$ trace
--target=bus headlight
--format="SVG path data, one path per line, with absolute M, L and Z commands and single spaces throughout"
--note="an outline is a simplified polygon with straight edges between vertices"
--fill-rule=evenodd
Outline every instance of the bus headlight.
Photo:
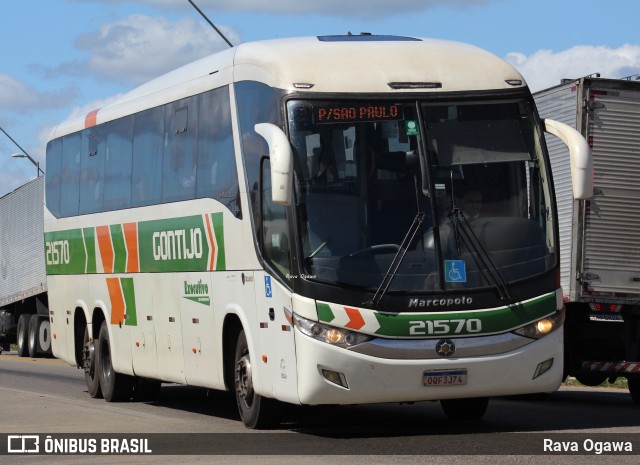
M 538 339 L 550 333 L 564 324 L 565 314 L 565 309 L 563 308 L 552 315 L 533 322 L 525 326 L 515 330 L 514 333 L 533 339 Z
M 348 348 L 362 343 L 371 340 L 373 337 L 340 328 L 333 327 L 325 324 L 305 319 L 297 315 L 293 315 L 294 326 L 298 328 L 302 333 L 317 340 L 336 346 L 344 348 Z

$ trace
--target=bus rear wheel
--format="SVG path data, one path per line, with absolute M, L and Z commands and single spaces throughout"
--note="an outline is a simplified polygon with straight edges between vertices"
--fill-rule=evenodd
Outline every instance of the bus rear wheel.
M 264 398 L 254 391 L 253 382 L 253 369 L 245 333 L 241 330 L 236 343 L 234 381 L 236 402 L 241 419 L 245 426 L 252 429 L 262 429 L 271 427 L 278 423 L 278 419 L 276 413 L 276 402 L 271 399 Z
M 88 327 L 85 327 L 83 342 L 82 366 L 83 366 L 85 374 L 85 380 L 89 393 L 92 398 L 102 398 L 102 393 L 100 387 L 100 381 L 96 350 L 96 341 L 89 341 L 89 334 Z
M 465 398 L 461 399 L 448 399 L 440 401 L 441 407 L 448 418 L 452 420 L 465 421 L 473 421 L 481 419 L 484 415 L 488 407 L 489 398 Z
M 97 364 L 100 381 L 100 388 L 104 398 L 108 402 L 118 402 L 130 400 L 133 392 L 134 378 L 130 376 L 115 372 L 113 368 L 111 355 L 110 344 L 107 322 L 103 321 L 100 329 L 99 338 L 98 362 Z

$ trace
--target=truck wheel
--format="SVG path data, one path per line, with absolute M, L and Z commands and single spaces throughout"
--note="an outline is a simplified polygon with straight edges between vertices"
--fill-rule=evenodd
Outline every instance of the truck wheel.
M 242 421 L 246 427 L 253 429 L 261 429 L 270 427 L 278 423 L 278 419 L 276 415 L 275 401 L 263 397 L 255 393 L 252 380 L 252 365 L 245 333 L 241 331 L 237 340 L 235 356 L 235 371 L 234 375 L 235 395 L 239 413 Z
M 628 385 L 629 391 L 633 400 L 638 403 L 640 403 L 640 378 L 632 378 L 628 379 Z
M 38 335 L 37 347 L 38 351 L 44 354 L 51 354 L 51 343 L 50 322 L 48 318 L 39 318 L 39 323 L 37 331 Z
M 82 364 L 85 374 L 85 380 L 88 390 L 88 392 L 92 398 L 103 398 L 100 386 L 100 381 L 96 345 L 96 341 L 89 341 L 89 336 L 88 327 L 85 327 L 83 341 Z
M 489 398 L 464 398 L 462 399 L 448 399 L 440 401 L 442 410 L 449 419 L 464 421 L 472 421 L 481 419 L 485 414 L 488 407 Z
M 34 358 L 38 356 L 37 348 L 38 332 L 38 314 L 32 314 L 29 319 L 28 338 L 28 351 L 29 357 Z
M 99 340 L 98 361 L 97 365 L 100 382 L 100 386 L 104 399 L 108 402 L 114 402 L 127 401 L 131 398 L 133 391 L 133 385 L 134 377 L 115 372 L 113 368 L 110 347 L 110 343 L 107 324 L 104 320 L 99 331 Z
M 29 319 L 30 315 L 25 314 L 21 314 L 19 317 L 17 327 L 17 352 L 19 357 L 26 357 L 28 354 L 28 339 Z

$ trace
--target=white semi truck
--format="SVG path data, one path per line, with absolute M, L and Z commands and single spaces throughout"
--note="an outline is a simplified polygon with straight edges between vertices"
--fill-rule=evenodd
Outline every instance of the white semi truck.
M 555 186 L 559 221 L 561 258 L 561 280 L 566 308 L 565 339 L 565 374 L 574 376 L 584 385 L 596 385 L 620 377 L 627 377 L 631 395 L 636 402 L 640 402 L 640 82 L 631 80 L 613 80 L 587 77 L 575 80 L 565 80 L 562 84 L 534 94 L 540 116 L 563 122 L 580 131 L 592 148 L 594 168 L 594 197 L 590 200 L 574 200 L 571 191 L 570 159 L 565 145 L 553 137 L 547 140 Z
M 51 353 L 51 338 L 48 309 L 44 243 L 43 238 L 43 220 L 44 178 L 39 177 L 0 198 L 0 352 L 9 350 L 12 343 L 17 345 L 18 355 L 34 357 Z

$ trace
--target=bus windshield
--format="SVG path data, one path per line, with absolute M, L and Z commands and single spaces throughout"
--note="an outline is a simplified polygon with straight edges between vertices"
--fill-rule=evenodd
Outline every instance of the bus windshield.
M 312 279 L 330 283 L 373 290 L 378 289 L 388 272 L 394 268 L 388 291 L 414 293 L 504 286 L 552 268 L 556 261 L 549 185 L 541 151 L 540 132 L 527 102 L 516 100 L 442 103 L 377 101 L 371 102 L 294 101 L 288 103 L 290 137 L 296 159 L 296 206 L 305 274 Z

